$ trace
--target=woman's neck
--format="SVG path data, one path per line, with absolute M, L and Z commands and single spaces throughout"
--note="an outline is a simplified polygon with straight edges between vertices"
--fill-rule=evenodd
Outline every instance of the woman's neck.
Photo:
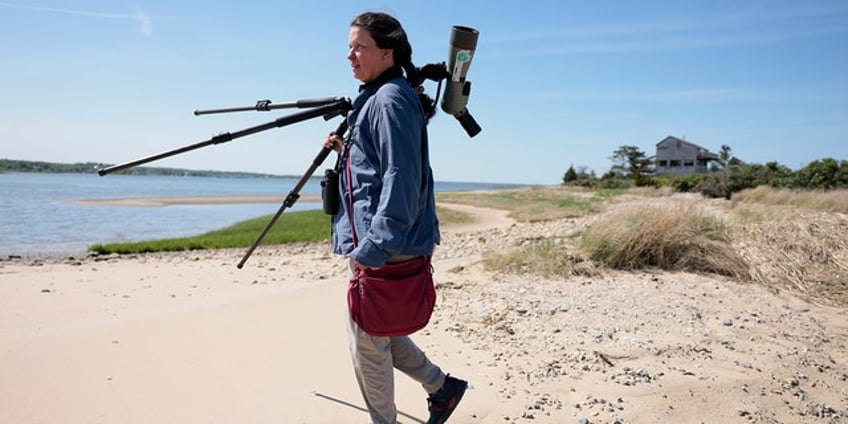
M 393 65 L 387 69 L 376 78 L 369 82 L 362 84 L 359 91 L 362 91 L 372 87 L 377 87 L 395 78 L 401 77 L 403 76 L 403 72 L 402 68 L 398 65 Z

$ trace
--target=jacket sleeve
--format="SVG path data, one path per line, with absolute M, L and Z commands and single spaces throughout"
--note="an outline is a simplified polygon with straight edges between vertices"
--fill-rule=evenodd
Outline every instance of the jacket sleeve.
M 423 123 L 423 117 L 418 104 L 413 104 L 406 98 L 398 94 L 376 104 L 373 112 L 371 126 L 376 141 L 382 187 L 377 206 L 366 235 L 360 237 L 359 244 L 351 254 L 354 260 L 366 266 L 381 267 L 391 257 L 402 253 L 408 242 L 409 233 L 419 214 L 419 201 L 422 173 L 421 146 Z

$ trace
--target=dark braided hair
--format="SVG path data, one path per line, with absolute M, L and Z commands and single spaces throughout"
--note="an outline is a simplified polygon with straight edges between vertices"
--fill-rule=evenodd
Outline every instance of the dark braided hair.
M 425 93 L 422 85 L 425 78 L 420 71 L 412 62 L 412 48 L 405 31 L 398 20 L 390 15 L 379 12 L 365 12 L 354 18 L 350 25 L 366 29 L 376 43 L 377 47 L 384 49 L 392 49 L 394 63 L 403 68 L 406 74 L 406 78 L 409 83 L 418 94 L 427 122 L 436 112 L 436 105 L 434 100 Z

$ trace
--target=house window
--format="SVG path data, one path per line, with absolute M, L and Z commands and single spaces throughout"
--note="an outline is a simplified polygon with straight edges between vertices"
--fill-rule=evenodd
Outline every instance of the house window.
M 658 165 L 658 166 L 663 167 L 669 166 L 668 165 L 668 161 L 666 160 L 659 160 Z
M 674 167 L 680 167 L 681 165 L 681 161 L 679 160 L 670 160 L 669 162 L 669 166 Z
M 692 167 L 694 166 L 694 162 L 692 161 L 685 161 L 684 163 L 684 167 Z

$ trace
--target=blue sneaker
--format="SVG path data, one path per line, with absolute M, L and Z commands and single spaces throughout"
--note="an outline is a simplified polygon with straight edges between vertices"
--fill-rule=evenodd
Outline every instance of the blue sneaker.
M 441 389 L 428 397 L 428 409 L 430 413 L 430 417 L 426 424 L 441 424 L 445 423 L 459 403 L 463 396 L 468 386 L 467 382 L 448 375 Z

